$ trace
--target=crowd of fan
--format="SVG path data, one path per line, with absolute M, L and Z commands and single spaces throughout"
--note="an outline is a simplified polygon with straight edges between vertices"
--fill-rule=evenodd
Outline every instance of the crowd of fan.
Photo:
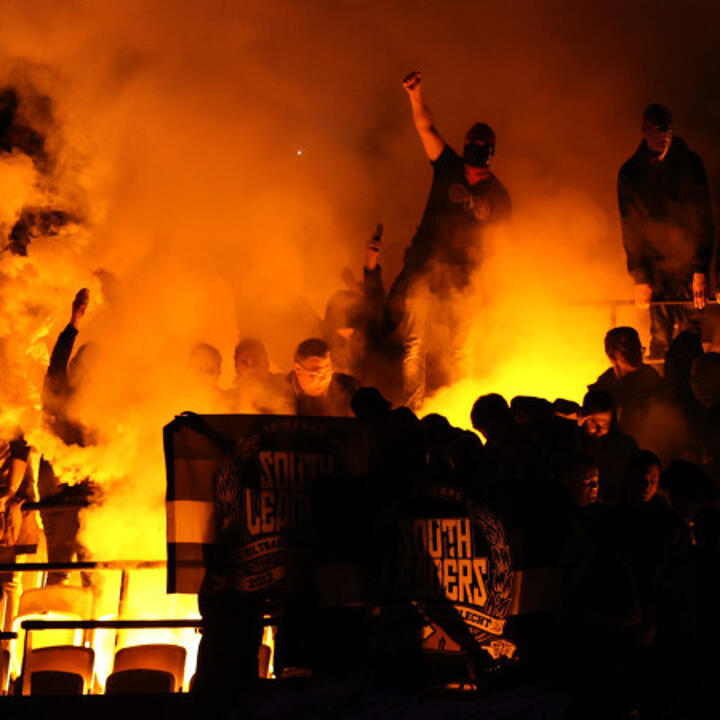
M 235 351 L 237 379 L 229 398 L 244 397 L 262 387 L 284 398 L 286 413 L 356 417 L 373 429 L 387 503 L 413 491 L 402 477 L 436 477 L 459 488 L 465 496 L 493 509 L 506 523 L 515 569 L 545 573 L 546 591 L 558 579 L 559 599 L 510 619 L 509 632 L 526 664 L 542 675 L 551 667 L 580 691 L 593 695 L 601 684 L 606 695 L 632 704 L 641 696 L 677 698 L 677 687 L 710 689 L 714 665 L 704 662 L 720 636 L 716 607 L 720 594 L 720 353 L 704 352 L 699 334 L 679 333 L 667 353 L 662 374 L 644 362 L 640 337 L 632 327 L 617 327 L 607 333 L 604 346 L 611 367 L 590 384 L 582 403 L 520 396 L 508 401 L 498 394 L 483 395 L 472 405 L 471 422 L 480 435 L 453 427 L 438 413 L 419 418 L 406 407 L 394 408 L 376 388 L 362 387 L 348 375 L 334 372 L 328 342 L 311 338 L 297 347 L 293 371 L 288 377 L 270 374 L 266 353 L 258 341 L 242 341 Z M 393 674 L 409 664 L 391 661 Z
M 720 354 L 703 352 L 699 335 L 683 332 L 675 338 L 666 356 L 663 376 L 643 361 L 641 342 L 635 329 L 619 326 L 606 334 L 605 347 L 611 367 L 590 385 L 581 405 L 517 396 L 509 405 L 498 395 L 479 397 L 472 411 L 473 425 L 487 438 L 482 453 L 495 468 L 486 474 L 490 505 L 498 509 L 508 526 L 516 568 L 558 568 L 561 594 L 554 611 L 513 619 L 520 647 L 542 667 L 560 667 L 576 688 L 594 698 L 601 686 L 605 696 L 636 702 L 641 697 L 675 702 L 695 692 L 706 698 L 711 691 L 715 664 L 706 662 L 720 635 L 720 628 L 714 608 L 720 597 L 720 473 Z
M 370 383 L 379 366 L 385 374 L 393 361 L 372 348 L 371 315 L 356 312 L 368 298 L 356 295 L 327 312 L 336 316 L 325 338 L 310 338 L 297 346 L 290 375 L 273 374 L 265 347 L 258 339 L 242 339 L 235 349 L 235 383 L 230 390 L 219 389 L 220 353 L 210 345 L 198 344 L 191 353 L 190 364 L 215 404 L 211 411 L 351 417 L 370 423 L 382 447 L 377 448 L 382 477 L 401 490 L 401 475 L 439 473 L 473 499 L 497 511 L 507 527 L 515 566 L 524 570 L 554 568 L 561 576 L 561 601 L 552 611 L 519 615 L 509 625 L 527 663 L 543 669 L 549 656 L 581 686 L 594 687 L 600 678 L 630 695 L 649 682 L 656 690 L 667 678 L 688 683 L 710 683 L 712 675 L 699 659 L 713 647 L 720 633 L 715 605 L 720 599 L 720 505 L 716 505 L 720 486 L 720 354 L 704 352 L 699 335 L 687 332 L 677 335 L 666 356 L 663 376 L 643 361 L 643 350 L 636 330 L 623 326 L 607 332 L 605 348 L 611 367 L 592 383 L 582 403 L 518 396 L 509 403 L 497 393 L 480 396 L 472 406 L 471 421 L 484 443 L 473 433 L 452 427 L 444 417 L 433 414 L 420 419 L 406 407 L 396 408 Z M 79 292 L 73 304 L 71 320 L 54 348 L 45 384 L 44 404 L 48 425 L 67 445 L 91 445 L 94 437 L 67 412 L 88 363 L 93 363 L 93 346 L 85 345 L 71 358 L 78 326 L 88 304 L 87 291 Z M 34 499 L 33 481 L 26 464 L 29 448 L 19 438 L 4 445 L 1 493 L 3 559 L 13 561 L 24 544 L 22 503 Z M 76 509 L 64 514 L 42 513 L 50 561 L 63 562 L 82 556 Z M 72 488 L 63 484 L 45 459 L 40 460 L 40 500 L 92 495 L 91 485 Z M 47 582 L 64 582 L 68 573 L 57 572 Z M 11 594 L 10 575 L 5 576 L 5 596 Z

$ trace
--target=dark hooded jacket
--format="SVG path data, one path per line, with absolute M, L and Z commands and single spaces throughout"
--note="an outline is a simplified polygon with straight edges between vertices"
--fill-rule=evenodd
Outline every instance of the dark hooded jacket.
M 689 278 L 692 273 L 708 273 L 713 247 L 713 226 L 706 173 L 700 157 L 689 149 L 682 138 L 674 137 L 665 159 L 652 164 L 650 152 L 644 139 L 635 154 L 620 168 L 618 180 L 618 197 L 622 226 L 623 242 L 627 255 L 628 270 L 636 283 L 658 284 L 664 275 Z

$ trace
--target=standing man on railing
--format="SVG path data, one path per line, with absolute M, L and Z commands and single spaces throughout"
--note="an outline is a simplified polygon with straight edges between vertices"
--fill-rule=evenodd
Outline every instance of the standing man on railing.
M 435 127 L 423 95 L 421 72 L 412 72 L 404 78 L 403 85 L 409 97 L 414 125 L 433 170 L 433 179 L 427 203 L 418 229 L 405 253 L 402 271 L 393 284 L 388 297 L 389 324 L 394 328 L 398 327 L 403 345 L 404 404 L 417 411 L 424 401 L 426 380 L 426 358 L 433 322 L 447 327 L 449 341 L 435 342 L 456 367 L 468 363 L 462 318 L 455 312 L 452 302 L 469 289 L 472 274 L 482 257 L 483 236 L 488 228 L 511 218 L 511 201 L 507 190 L 489 169 L 495 151 L 496 135 L 488 124 L 477 122 L 467 131 L 462 157 L 446 143 Z
M 618 198 L 628 270 L 636 284 L 636 306 L 650 307 L 651 335 L 650 358 L 663 358 L 674 335 L 683 330 L 701 331 L 698 311 L 705 307 L 708 294 L 708 274 L 713 248 L 713 227 L 706 173 L 700 157 L 689 149 L 683 139 L 673 135 L 672 117 L 670 111 L 662 105 L 654 104 L 646 108 L 643 118 L 643 140 L 635 153 L 620 169 L 618 180 Z M 650 306 L 650 302 L 688 300 L 688 306 Z

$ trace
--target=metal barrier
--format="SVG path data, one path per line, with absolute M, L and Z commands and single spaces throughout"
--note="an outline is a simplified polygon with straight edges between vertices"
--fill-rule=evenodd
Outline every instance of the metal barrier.
M 612 299 L 607 300 L 583 301 L 572 304 L 576 307 L 607 307 L 610 311 L 610 327 L 617 327 L 617 310 L 621 307 L 637 307 L 635 301 L 626 299 L 622 300 Z M 637 309 L 642 310 L 651 307 L 694 307 L 694 300 L 667 300 L 665 301 L 651 301 L 647 306 Z M 706 305 L 719 305 L 717 300 L 707 299 Z

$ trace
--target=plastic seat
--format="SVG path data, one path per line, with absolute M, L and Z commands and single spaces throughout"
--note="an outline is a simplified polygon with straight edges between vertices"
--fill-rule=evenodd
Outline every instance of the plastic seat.
M 131 670 L 123 670 L 111 673 L 107 678 L 105 694 L 109 695 L 120 694 L 135 694 L 172 693 L 175 689 L 175 679 L 172 673 L 160 670 L 133 669 Z
M 91 617 L 93 598 L 92 591 L 86 587 L 63 585 L 54 585 L 46 587 L 26 590 L 20 597 L 17 614 L 13 621 L 13 629 L 19 633 L 19 640 L 22 645 L 21 621 L 30 619 L 45 620 L 49 614 L 54 619 L 85 620 Z M 33 646 L 55 646 L 77 644 L 81 641 L 83 631 L 69 630 L 47 630 L 33 634 Z
M 258 676 L 263 679 L 268 679 L 269 675 L 269 667 L 271 656 L 271 648 L 265 644 L 261 644 L 259 648 L 258 657 Z
M 10 658 L 10 652 L 6 649 L 0 649 L 0 695 L 3 695 L 7 693 L 7 688 L 9 676 Z
M 45 587 L 26 590 L 20 597 L 17 615 L 41 614 L 50 612 L 77 615 L 83 619 L 89 618 L 92 610 L 93 595 L 90 589 L 82 586 L 60 585 L 54 585 Z
M 34 696 L 57 695 L 80 695 L 84 694 L 84 684 L 83 679 L 80 675 L 73 673 L 61 671 L 40 671 L 32 674 L 30 684 L 30 694 Z
M 181 691 L 183 684 L 186 655 L 186 649 L 180 645 L 162 644 L 145 644 L 147 645 L 128 646 L 117 651 L 114 661 L 113 673 L 129 670 L 155 670 L 169 673 L 173 679 L 173 685 L 170 692 Z
M 40 676 L 36 682 L 34 676 L 38 673 L 52 673 L 73 674 L 78 676 L 82 679 L 81 694 L 84 694 L 91 685 L 93 675 L 94 651 L 90 648 L 75 646 L 58 646 L 32 649 L 25 665 L 25 671 L 30 679 L 29 683 L 24 684 L 23 694 L 30 694 L 30 688 L 35 686 L 39 682 L 41 686 L 70 684 L 74 683 L 67 678 Z

